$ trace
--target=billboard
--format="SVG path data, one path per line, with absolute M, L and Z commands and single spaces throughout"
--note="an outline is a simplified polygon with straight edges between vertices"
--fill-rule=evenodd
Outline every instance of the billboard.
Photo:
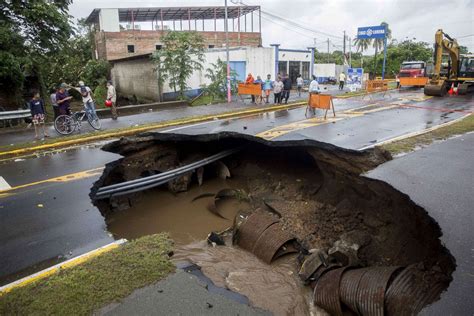
M 359 39 L 371 39 L 375 38 L 376 39 L 385 38 L 386 32 L 386 30 L 385 26 L 379 26 L 381 25 L 377 26 L 361 27 L 358 28 L 357 37 Z
M 354 91 L 362 89 L 363 72 L 363 68 L 348 68 L 347 73 L 347 86 L 349 87 L 350 91 Z

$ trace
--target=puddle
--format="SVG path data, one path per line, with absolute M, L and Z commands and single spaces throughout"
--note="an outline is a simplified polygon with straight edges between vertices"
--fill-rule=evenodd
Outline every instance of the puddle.
M 436 301 L 443 290 L 447 288 L 455 265 L 453 258 L 440 241 L 441 232 L 437 223 L 419 206 L 413 203 L 410 198 L 383 182 L 366 178 L 360 175 L 389 159 L 377 149 L 363 152 L 345 150 L 326 144 L 311 141 L 287 142 L 270 142 L 244 135 L 207 135 L 197 136 L 154 134 L 130 140 L 125 139 L 106 146 L 109 151 L 122 154 L 124 158 L 107 165 L 103 175 L 91 191 L 92 198 L 99 187 L 163 172 L 204 158 L 230 148 L 243 147 L 240 152 L 220 160 L 230 171 L 231 179 L 223 180 L 216 177 L 215 166 L 205 166 L 203 186 L 198 186 L 197 171 L 182 176 L 168 186 L 116 198 L 93 201 L 107 221 L 109 230 L 118 238 L 132 239 L 144 235 L 168 231 L 177 244 L 173 261 L 187 260 L 201 266 L 203 271 L 216 285 L 226 287 L 247 297 L 252 304 L 280 315 L 294 314 L 305 315 L 314 314 L 311 291 L 296 275 L 300 264 L 294 255 L 287 255 L 275 260 L 269 265 L 258 259 L 256 255 L 234 246 L 209 247 L 204 240 L 210 231 L 223 231 L 232 225 L 234 214 L 245 217 L 251 214 L 279 214 L 281 228 L 296 238 L 305 250 L 329 249 L 335 245 L 350 245 L 356 252 L 357 264 L 363 267 L 418 266 L 420 276 L 420 296 L 432 284 L 438 284 L 439 292 L 433 293 L 423 305 Z M 221 218 L 210 212 L 207 206 L 214 198 L 208 197 L 192 201 L 195 197 L 205 193 L 214 193 L 224 188 L 241 189 L 245 191 L 244 197 L 230 202 L 222 208 L 222 215 L 228 219 Z

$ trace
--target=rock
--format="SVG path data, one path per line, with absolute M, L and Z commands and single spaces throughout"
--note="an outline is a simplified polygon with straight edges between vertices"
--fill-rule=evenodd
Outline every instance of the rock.
M 225 241 L 224 240 L 220 235 L 215 232 L 211 232 L 207 237 L 207 241 L 209 244 L 223 246 L 221 245 L 225 245 Z

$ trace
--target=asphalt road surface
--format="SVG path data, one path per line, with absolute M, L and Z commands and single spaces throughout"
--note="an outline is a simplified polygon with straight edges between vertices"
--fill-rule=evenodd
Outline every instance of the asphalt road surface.
M 103 219 L 98 211 L 91 205 L 88 195 L 92 183 L 98 178 L 105 163 L 116 160 L 119 156 L 101 151 L 97 146 L 88 146 L 19 161 L 10 161 L 0 164 L 0 174 L 10 186 L 20 188 L 0 194 L 0 279 L 14 273 L 36 264 L 45 265 L 55 260 L 74 256 L 110 242 L 112 239 L 107 232 Z M 170 129 L 168 132 L 192 134 L 217 133 L 223 131 L 233 131 L 256 135 L 277 141 L 291 139 L 311 138 L 353 149 L 361 149 L 387 139 L 414 132 L 459 118 L 473 110 L 474 105 L 471 98 L 458 96 L 450 98 L 425 98 L 422 93 L 410 91 L 405 93 L 393 92 L 383 98 L 379 95 L 335 101 L 337 113 L 336 117 L 325 121 L 315 118 L 306 119 L 304 108 L 256 115 L 237 119 L 219 120 Z
M 443 234 L 441 239 L 445 246 L 455 258 L 457 267 L 453 274 L 453 279 L 447 291 L 442 294 L 441 300 L 424 310 L 423 315 L 472 315 L 474 308 L 473 294 L 474 290 L 474 232 L 473 228 L 474 220 L 474 133 L 470 133 L 431 146 L 381 165 L 366 176 L 387 182 L 398 190 L 409 195 L 414 202 L 424 208 L 428 213 L 440 226 Z

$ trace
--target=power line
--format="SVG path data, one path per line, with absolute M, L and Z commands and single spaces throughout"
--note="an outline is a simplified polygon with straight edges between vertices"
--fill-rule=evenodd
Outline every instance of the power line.
M 474 36 L 474 34 L 468 34 L 470 35 L 466 35 L 455 38 L 457 39 L 465 38 L 469 37 Z

